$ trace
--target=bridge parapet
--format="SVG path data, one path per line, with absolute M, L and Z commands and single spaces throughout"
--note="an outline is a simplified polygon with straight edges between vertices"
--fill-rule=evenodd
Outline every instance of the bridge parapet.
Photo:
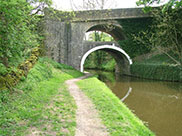
M 120 47 L 118 43 L 114 41 L 84 41 L 84 45 L 88 46 L 92 45 L 93 46 L 105 45 L 109 45 L 116 46 Z
M 54 19 L 62 21 L 80 22 L 98 21 L 105 20 L 114 20 L 121 19 L 138 18 L 142 18 L 151 17 L 150 14 L 147 13 L 147 14 L 142 11 L 142 8 L 125 8 L 121 9 L 114 9 L 96 10 L 78 11 L 70 11 L 72 12 L 64 11 L 54 10 L 54 13 L 52 10 L 46 9 L 45 12 L 45 17 L 51 16 L 51 13 L 53 13 L 52 19 Z
M 120 47 L 118 43 L 114 41 L 106 41 L 102 42 L 98 41 L 91 42 L 93 41 L 84 41 L 83 46 L 83 52 L 86 52 L 91 49 L 98 46 L 108 45 L 113 46 Z

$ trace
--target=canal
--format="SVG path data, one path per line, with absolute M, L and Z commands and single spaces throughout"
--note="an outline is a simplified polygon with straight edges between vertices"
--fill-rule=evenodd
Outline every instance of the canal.
M 147 126 L 157 135 L 155 136 L 181 136 L 182 134 L 182 84 L 180 83 L 167 82 L 159 81 L 147 80 L 135 78 L 133 78 L 125 76 L 120 76 L 116 75 L 112 72 L 108 72 L 98 71 L 89 70 L 90 74 L 91 73 L 97 74 L 99 79 L 107 84 L 108 87 L 112 90 L 114 94 L 120 98 L 140 119 L 144 121 Z

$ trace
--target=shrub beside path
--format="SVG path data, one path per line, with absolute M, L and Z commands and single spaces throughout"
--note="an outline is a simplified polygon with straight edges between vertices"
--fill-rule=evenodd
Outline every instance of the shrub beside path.
M 76 125 L 77 123 L 76 129 L 75 136 L 108 136 L 109 134 L 107 131 L 106 127 L 102 124 L 96 109 L 95 108 L 93 104 L 90 100 L 79 88 L 76 84 L 76 82 L 82 79 L 86 78 L 90 76 L 91 75 L 87 73 L 85 76 L 79 78 L 68 80 L 66 82 L 69 91 L 75 100 L 77 106 L 76 117 Z

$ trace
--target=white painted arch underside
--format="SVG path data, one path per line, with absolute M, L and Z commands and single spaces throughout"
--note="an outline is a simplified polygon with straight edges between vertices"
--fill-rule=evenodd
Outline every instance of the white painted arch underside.
M 103 46 L 98 46 L 91 49 L 84 54 L 81 60 L 80 69 L 81 72 L 85 71 L 84 70 L 84 65 L 85 61 L 88 56 L 88 55 L 97 50 L 106 49 L 116 50 L 117 51 L 124 55 L 125 55 L 125 56 L 127 59 L 130 65 L 132 64 L 132 61 L 128 54 L 122 49 L 113 45 L 101 45 Z

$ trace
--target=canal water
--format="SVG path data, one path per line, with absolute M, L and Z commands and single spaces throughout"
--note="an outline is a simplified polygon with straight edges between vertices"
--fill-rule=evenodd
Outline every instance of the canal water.
M 182 83 L 177 83 L 158 81 L 146 80 L 124 76 L 120 76 L 113 74 L 115 73 L 109 72 L 97 71 L 89 70 L 89 72 L 96 74 L 97 74 L 99 79 L 107 84 L 107 85 L 113 92 L 114 93 L 142 120 L 146 123 L 149 128 L 157 135 L 155 136 L 182 136 Z

